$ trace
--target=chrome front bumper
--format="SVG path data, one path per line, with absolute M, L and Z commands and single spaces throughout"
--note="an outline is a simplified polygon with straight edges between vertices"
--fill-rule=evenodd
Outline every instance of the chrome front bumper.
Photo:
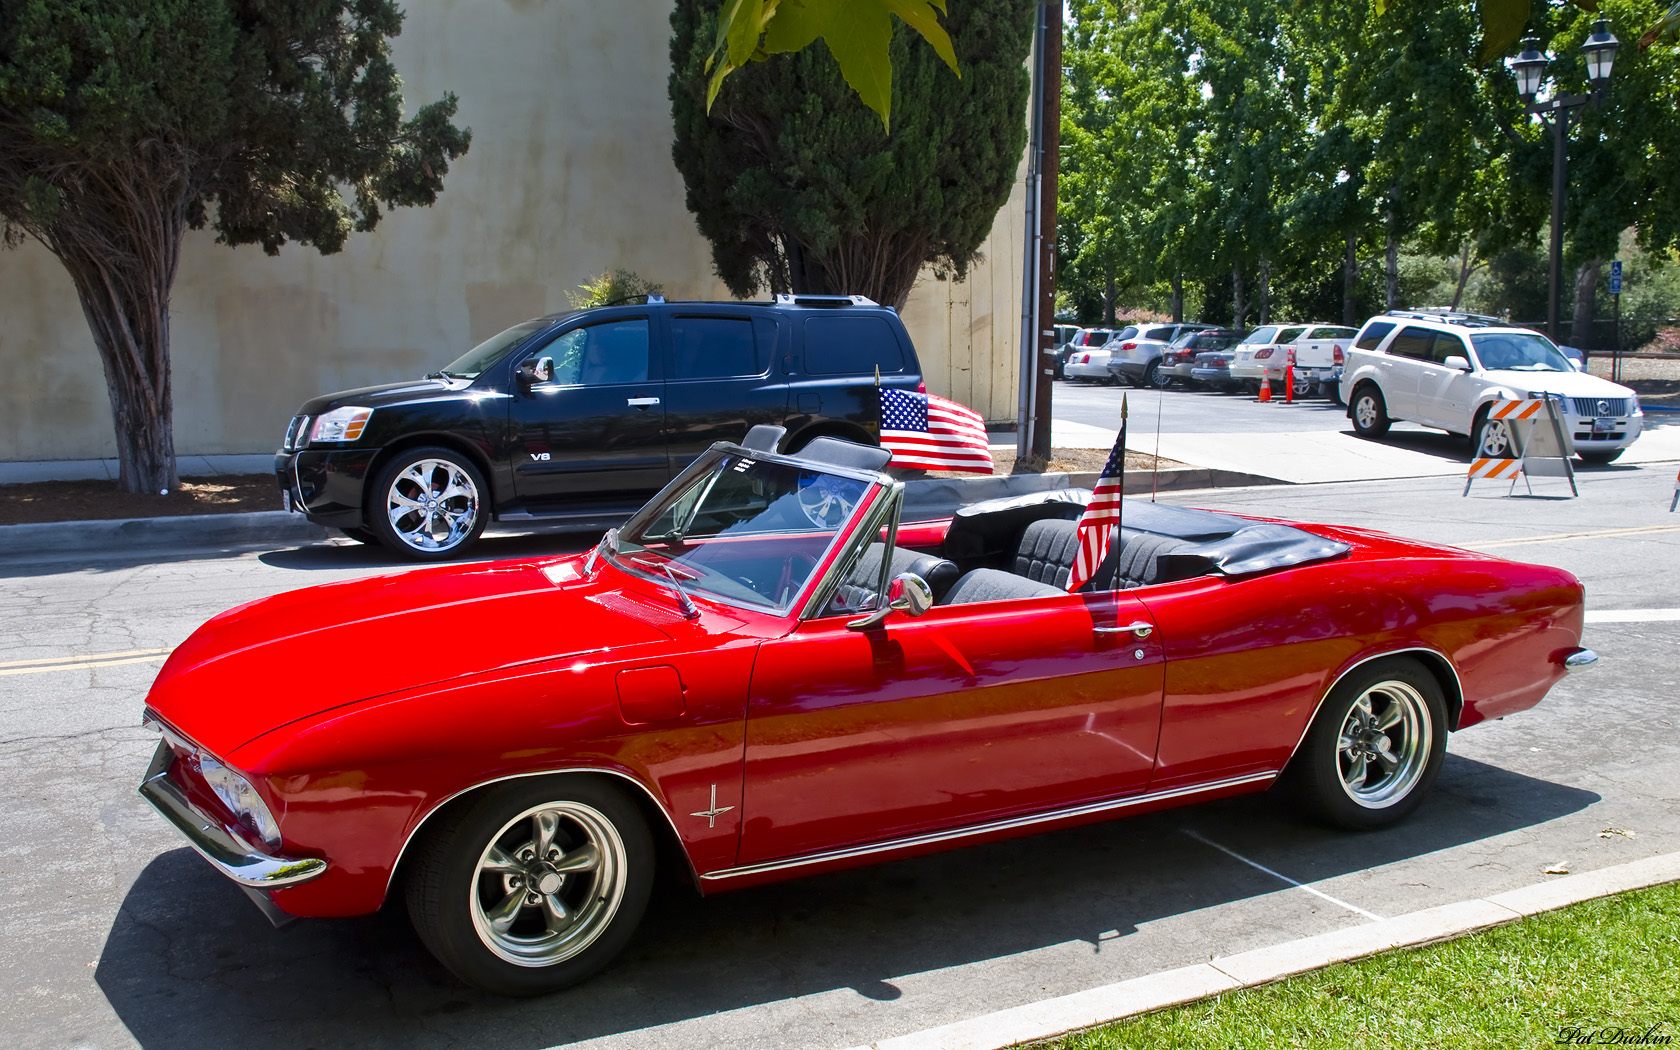
M 1583 648 L 1578 648 L 1564 657 L 1562 661 L 1566 673 L 1578 673 L 1595 668 L 1600 657 L 1594 650 Z
M 312 879 L 326 870 L 327 862 L 319 858 L 290 858 L 264 853 L 251 844 L 237 826 L 230 827 L 219 818 L 204 812 L 192 804 L 178 785 L 169 777 L 176 758 L 168 742 L 159 745 L 138 792 L 187 839 L 188 844 L 223 874 L 242 886 L 261 890 L 282 888 Z

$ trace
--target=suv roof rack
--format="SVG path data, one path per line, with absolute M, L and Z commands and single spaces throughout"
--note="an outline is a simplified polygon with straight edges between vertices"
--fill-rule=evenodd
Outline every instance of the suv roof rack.
M 1515 327 L 1508 321 L 1501 318 L 1455 311 L 1444 308 L 1413 308 L 1404 310 L 1397 309 L 1386 311 L 1387 316 L 1427 320 L 1467 327 Z
M 876 307 L 880 305 L 866 296 L 856 295 L 792 294 L 780 293 L 775 296 L 775 304 L 779 307 L 805 307 L 828 308 L 851 306 Z

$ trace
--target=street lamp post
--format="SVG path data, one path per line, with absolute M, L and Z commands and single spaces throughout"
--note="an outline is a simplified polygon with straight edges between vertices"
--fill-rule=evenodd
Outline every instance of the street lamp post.
M 1554 139 L 1553 204 L 1551 224 L 1548 311 L 1548 334 L 1555 343 L 1559 341 L 1562 258 L 1562 233 L 1567 172 L 1566 146 L 1569 110 L 1591 101 L 1601 100 L 1607 88 L 1619 42 L 1608 30 L 1605 20 L 1600 18 L 1582 47 L 1588 66 L 1588 78 L 1593 92 L 1588 95 L 1560 94 L 1544 102 L 1534 102 L 1550 60 L 1538 48 L 1538 40 L 1531 36 L 1524 41 L 1524 50 L 1508 64 L 1516 76 L 1518 93 L 1527 104 L 1524 111 L 1536 115 L 1551 126 Z

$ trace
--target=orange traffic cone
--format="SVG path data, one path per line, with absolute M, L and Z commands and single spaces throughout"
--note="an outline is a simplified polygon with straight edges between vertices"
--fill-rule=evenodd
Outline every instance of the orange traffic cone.
M 1272 396 L 1268 377 L 1263 379 L 1258 394 L 1258 400 L 1263 403 L 1271 401 Z

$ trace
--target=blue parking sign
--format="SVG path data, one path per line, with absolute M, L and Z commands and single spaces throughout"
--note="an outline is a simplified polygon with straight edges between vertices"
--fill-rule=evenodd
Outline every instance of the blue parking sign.
M 1622 275 L 1622 261 L 1618 260 L 1613 260 L 1611 264 L 1611 276 L 1614 278 L 1620 278 Z

